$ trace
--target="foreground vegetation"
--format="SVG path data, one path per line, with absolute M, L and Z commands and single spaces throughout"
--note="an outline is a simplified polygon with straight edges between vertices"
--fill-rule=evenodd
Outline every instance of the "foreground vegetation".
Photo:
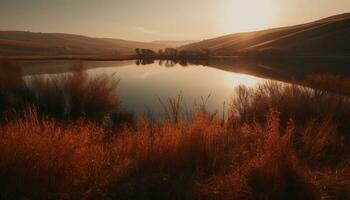
M 54 79 L 34 79 L 25 85 L 19 71 L 9 79 L 10 73 L 2 77 L 0 95 L 2 119 L 0 129 L 0 191 L 2 199 L 350 199 L 350 102 L 346 95 L 347 82 L 331 76 L 313 76 L 304 83 L 310 85 L 317 84 L 321 89 L 312 89 L 296 85 L 289 85 L 273 82 L 264 83 L 255 88 L 240 87 L 236 88 L 237 93 L 229 107 L 229 113 L 224 117 L 206 112 L 205 105 L 197 107 L 192 113 L 192 117 L 185 120 L 180 116 L 184 112 L 181 97 L 162 102 L 167 114 L 161 123 L 155 123 L 143 118 L 136 118 L 122 112 L 115 94 L 117 82 L 100 77 L 88 78 L 86 74 L 79 72 Z M 324 90 L 322 83 L 335 79 L 339 85 Z

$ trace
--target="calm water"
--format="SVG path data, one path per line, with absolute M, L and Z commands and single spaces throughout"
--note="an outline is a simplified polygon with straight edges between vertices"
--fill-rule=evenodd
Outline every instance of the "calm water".
M 171 66 L 164 64 L 160 65 L 159 62 L 145 65 L 137 65 L 135 61 L 117 62 L 83 62 L 89 75 L 109 74 L 121 80 L 118 89 L 118 96 L 124 109 L 139 114 L 150 114 L 156 118 L 162 115 L 163 109 L 159 99 L 165 102 L 168 98 L 174 97 L 178 95 L 182 95 L 184 99 L 184 106 L 190 110 L 195 105 L 202 104 L 204 99 L 207 110 L 213 112 L 217 111 L 222 114 L 224 103 L 229 103 L 234 94 L 234 88 L 239 85 L 254 86 L 258 83 L 263 81 L 264 79 L 249 75 L 225 71 L 220 69 L 201 65 L 192 65 L 182 66 L 179 64 L 171 64 Z M 22 70 L 27 76 L 38 75 L 56 74 L 68 72 L 73 64 L 61 61 L 51 62 L 40 63 L 26 63 L 22 64 Z M 59 71 L 64 69 L 67 71 Z
M 275 60 L 271 61 L 237 60 L 230 60 L 224 59 L 205 61 L 205 63 L 196 63 L 196 65 L 187 63 L 175 64 L 171 62 L 162 61 L 148 62 L 126 61 L 86 61 L 82 64 L 90 75 L 105 74 L 109 74 L 121 80 L 118 89 L 118 95 L 124 109 L 133 112 L 137 114 L 150 113 L 155 117 L 160 117 L 164 111 L 158 99 L 165 101 L 169 98 L 182 95 L 184 99 L 184 105 L 189 108 L 193 108 L 194 104 L 202 104 L 202 98 L 206 99 L 210 95 L 206 103 L 206 108 L 212 112 L 217 111 L 222 114 L 224 102 L 229 103 L 234 95 L 234 88 L 239 85 L 254 86 L 260 82 L 270 79 L 283 81 L 300 80 L 311 74 L 324 73 L 330 73 L 342 76 L 350 76 L 350 60 L 323 60 L 318 58 L 309 60 Z M 70 72 L 80 62 L 74 61 L 43 61 L 39 62 L 21 62 L 20 65 L 25 76 L 60 74 Z

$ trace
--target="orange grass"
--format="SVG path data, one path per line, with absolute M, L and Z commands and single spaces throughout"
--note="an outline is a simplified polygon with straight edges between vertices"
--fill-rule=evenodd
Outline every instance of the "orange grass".
M 237 94 L 229 108 L 230 112 L 227 120 L 223 121 L 218 115 L 207 113 L 202 106 L 195 109 L 188 120 L 184 120 L 180 117 L 181 105 L 181 96 L 162 104 L 168 109 L 167 115 L 161 123 L 155 123 L 143 118 L 137 119 L 134 124 L 127 123 L 111 128 L 102 121 L 93 121 L 85 116 L 75 120 L 63 121 L 45 117 L 41 114 L 39 106 L 31 106 L 0 125 L 0 195 L 1 199 L 234 199 L 350 199 L 350 151 L 348 126 L 350 101 L 346 97 L 329 92 L 309 89 L 294 85 L 283 85 L 273 82 L 260 85 L 255 89 L 240 87 Z
M 281 130 L 278 111 L 270 110 L 266 118 L 267 124 L 250 123 L 234 126 L 222 125 L 221 120 L 199 111 L 191 122 L 165 123 L 159 126 L 140 119 L 134 127 L 126 126 L 118 130 L 115 136 L 106 141 L 102 138 L 106 132 L 102 125 L 82 120 L 67 125 L 48 120 L 40 120 L 33 110 L 28 110 L 23 119 L 3 125 L 0 130 L 0 171 L 2 194 L 6 199 L 110 199 L 274 199 L 317 199 L 322 196 L 339 197 L 349 197 L 349 161 L 341 156 L 342 163 L 325 169 L 308 164 L 309 156 L 316 153 L 306 148 L 316 149 L 321 148 L 326 144 L 313 143 L 304 138 L 302 144 L 294 144 L 295 140 L 299 140 L 296 134 L 297 128 L 293 121 L 289 122 L 287 128 Z M 321 151 L 316 150 L 318 155 L 325 163 L 329 157 Z M 301 154 L 295 146 L 301 146 L 306 153 Z M 342 177 L 336 173 L 343 173 Z M 339 150 L 345 147 L 339 146 Z

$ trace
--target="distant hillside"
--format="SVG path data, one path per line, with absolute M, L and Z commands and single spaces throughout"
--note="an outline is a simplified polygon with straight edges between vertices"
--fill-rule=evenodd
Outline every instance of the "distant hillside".
M 168 40 L 170 41 L 166 40 L 160 40 L 158 41 L 154 41 L 151 43 L 161 44 L 166 45 L 173 48 L 179 47 L 185 45 L 192 44 L 190 43 L 200 42 L 197 40 Z
M 232 34 L 187 45 L 180 47 L 181 50 L 196 50 L 209 49 L 213 54 L 220 55 L 350 55 L 350 13 L 347 13 L 330 17 L 313 22 L 299 25 L 270 29 L 261 31 Z
M 117 53 L 124 54 L 133 53 L 135 48 L 147 48 L 155 50 L 166 48 L 168 45 L 123 40 L 119 39 L 95 38 L 78 35 L 55 33 L 38 33 L 18 31 L 0 31 L 0 55 L 15 55 L 17 56 L 26 55 L 94 55 L 98 54 L 105 55 L 112 55 Z

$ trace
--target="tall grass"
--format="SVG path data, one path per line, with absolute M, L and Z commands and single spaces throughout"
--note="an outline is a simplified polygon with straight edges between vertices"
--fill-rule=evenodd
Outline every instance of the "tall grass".
M 292 84 L 287 85 L 282 83 L 274 82 L 270 81 L 260 85 L 254 89 L 243 86 L 239 86 L 237 89 L 237 95 L 233 102 L 234 110 L 238 116 L 240 116 L 242 121 L 256 121 L 263 122 L 265 113 L 272 107 L 279 111 L 281 114 L 281 120 L 284 125 L 291 117 L 297 122 L 303 124 L 311 120 L 316 120 L 317 122 L 328 121 L 340 124 L 345 132 L 350 124 L 350 110 L 349 97 L 347 96 L 340 95 L 324 90 L 313 89 Z
M 47 120 L 41 121 L 34 112 L 28 111 L 23 119 L 9 123 L 1 128 L 0 163 L 2 195 L 8 199 L 45 199 L 49 198 L 58 199 L 68 198 L 81 199 L 109 198 L 116 199 L 254 199 L 315 199 L 320 193 L 318 189 L 325 186 L 313 178 L 315 173 L 323 179 L 331 177 L 309 167 L 300 160 L 293 143 L 294 124 L 290 123 L 287 129 L 281 132 L 279 126 L 279 121 L 275 111 L 271 111 L 267 118 L 268 124 L 264 126 L 256 124 L 247 124 L 232 128 L 222 126 L 220 119 L 212 119 L 208 114 L 199 112 L 191 122 L 165 123 L 160 126 L 141 120 L 133 127 L 126 127 L 118 131 L 115 137 L 106 142 L 103 137 L 106 132 L 103 126 L 82 120 L 71 124 L 63 124 Z M 336 188 L 344 192 L 349 185 L 345 182 Z
M 106 100 L 95 99 L 89 100 L 86 95 L 100 95 L 110 94 L 106 82 L 102 81 L 95 87 L 107 89 L 102 92 L 89 91 L 93 86 L 84 81 L 72 84 L 73 80 L 82 79 L 83 74 L 78 74 L 74 77 L 69 77 L 63 83 L 50 79 L 35 97 L 43 102 L 27 108 L 0 126 L 0 191 L 2 199 L 350 199 L 350 159 L 348 126 L 350 102 L 347 97 L 330 92 L 293 85 L 287 85 L 271 82 L 260 85 L 256 88 L 238 87 L 238 92 L 231 105 L 228 119 L 224 121 L 217 115 L 206 112 L 203 105 L 194 110 L 190 119 L 184 120 L 181 116 L 181 97 L 169 100 L 163 104 L 168 111 L 167 117 L 159 124 L 140 117 L 134 124 L 127 123 L 116 127 L 108 128 L 105 121 L 93 120 L 81 114 L 92 108 L 92 119 L 97 115 L 93 110 L 107 109 L 109 95 Z M 77 107 L 74 116 L 75 120 L 59 120 L 45 117 L 44 110 L 46 103 L 51 102 L 49 95 L 37 95 L 44 94 L 59 96 L 51 91 L 61 91 L 62 85 L 68 84 L 70 93 L 83 98 L 78 101 L 70 100 Z M 93 105 L 88 102 L 93 102 L 99 105 Z
M 51 78 L 35 77 L 27 82 L 30 82 L 31 88 L 36 97 L 33 103 L 37 106 L 39 111 L 45 115 L 49 115 L 58 118 L 69 118 L 75 120 L 84 115 L 89 119 L 101 119 L 105 113 L 115 111 L 116 113 L 120 109 L 117 97 L 117 86 L 119 81 L 114 79 L 112 77 L 105 75 L 94 76 L 90 77 L 83 70 L 79 70 L 74 73 Z
M 42 121 L 39 119 L 35 110 L 30 109 L 25 112 L 24 118 L 14 122 L 10 122 L 1 127 L 0 154 L 1 198 L 4 199 L 52 199 L 81 198 L 95 194 L 97 195 L 105 176 L 102 169 L 108 167 L 108 161 L 105 157 L 105 150 L 101 138 L 103 134 L 102 128 L 92 123 L 86 123 L 82 121 L 71 124 L 62 125 L 52 121 L 46 120 Z
M 106 116 L 110 115 L 112 119 L 123 121 L 132 119 L 131 115 L 126 113 L 122 113 L 118 99 L 117 92 L 117 88 L 119 80 L 112 76 L 103 74 L 99 75 L 88 75 L 84 70 L 82 65 L 77 65 L 73 73 L 53 76 L 35 76 L 23 78 L 20 67 L 14 63 L 10 62 L 2 62 L 0 66 L 0 74 L 5 77 L 0 82 L 0 112 L 18 113 L 24 110 L 25 108 L 34 106 L 40 117 L 47 117 L 67 121 L 73 121 L 78 119 L 83 116 L 89 120 L 100 121 Z M 8 114 L 7 116 L 1 116 L 2 120 L 7 120 L 12 117 Z
M 8 61 L 0 61 L 0 109 L 1 115 L 6 109 L 10 108 L 14 109 L 18 111 L 24 108 L 19 105 L 23 105 L 30 100 L 30 96 L 27 90 L 22 78 L 22 73 L 20 67 L 15 63 Z

